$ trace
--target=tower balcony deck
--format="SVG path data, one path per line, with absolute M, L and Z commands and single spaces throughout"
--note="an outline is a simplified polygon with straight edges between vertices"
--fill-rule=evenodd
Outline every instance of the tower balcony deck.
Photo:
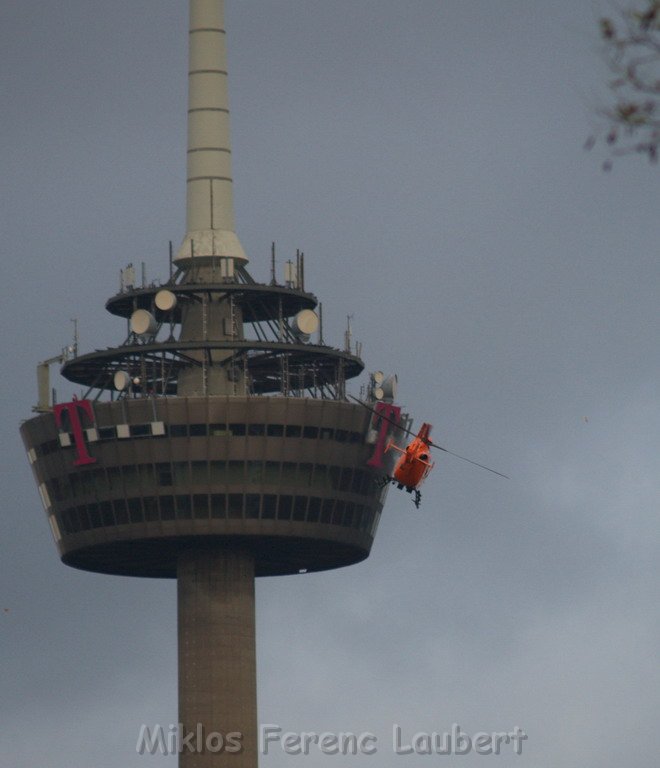
M 280 313 L 286 319 L 305 309 L 314 309 L 319 303 L 314 294 L 298 289 L 275 284 L 265 284 L 257 283 L 250 279 L 250 282 L 209 282 L 205 283 L 191 282 L 178 283 L 172 280 L 165 284 L 140 287 L 125 290 L 108 299 L 106 306 L 107 311 L 116 316 L 127 318 L 137 309 L 145 309 L 153 311 L 159 321 L 181 322 L 181 307 L 187 301 L 195 300 L 200 294 L 229 296 L 241 306 L 244 321 L 251 323 L 277 318 Z M 180 302 L 169 314 L 154 308 L 154 298 L 161 289 L 167 289 L 177 296 Z M 241 274 L 247 278 L 246 270 L 242 270 Z
M 45 413 L 25 422 L 21 431 L 62 561 L 72 566 L 98 572 L 142 576 L 175 577 L 178 556 L 187 549 L 231 544 L 254 553 L 256 575 L 278 575 L 335 568 L 361 561 L 369 555 L 385 496 L 376 482 L 381 472 L 366 465 L 374 449 L 366 440 L 371 415 L 362 407 L 342 401 L 283 397 L 210 397 L 139 398 L 92 404 L 93 419 L 83 423 L 87 463 L 77 467 L 74 434 L 57 427 L 53 413 Z

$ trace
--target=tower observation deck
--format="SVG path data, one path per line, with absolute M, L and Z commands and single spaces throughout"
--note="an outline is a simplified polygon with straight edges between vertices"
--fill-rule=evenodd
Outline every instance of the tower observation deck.
M 284 283 L 277 283 L 274 264 L 269 284 L 257 283 L 247 270 L 248 261 L 234 229 L 223 0 L 190 0 L 187 204 L 187 231 L 164 283 L 136 285 L 133 267 L 123 270 L 121 291 L 106 302 L 107 311 L 127 321 L 128 333 L 117 347 L 67 357 L 61 369 L 62 376 L 83 387 L 84 398 L 61 404 L 39 401 L 38 415 L 22 423 L 22 436 L 61 559 L 75 568 L 110 574 L 178 579 L 179 721 L 185 730 L 241 734 L 239 751 L 182 750 L 181 767 L 257 766 L 256 678 L 254 620 L 254 577 L 317 571 L 354 564 L 369 556 L 384 501 L 376 433 L 386 431 L 365 408 L 346 400 L 346 382 L 362 373 L 364 364 L 349 342 L 341 350 L 324 344 L 316 297 L 305 289 L 303 255 L 288 263 Z

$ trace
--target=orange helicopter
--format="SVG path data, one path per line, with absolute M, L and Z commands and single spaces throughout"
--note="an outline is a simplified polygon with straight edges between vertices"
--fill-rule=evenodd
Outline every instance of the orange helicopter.
M 432 425 L 424 422 L 419 432 L 404 450 L 399 447 L 390 439 L 384 451 L 387 452 L 392 448 L 401 454 L 395 465 L 392 477 L 386 476 L 382 485 L 392 482 L 401 490 L 405 487 L 408 493 L 414 493 L 414 504 L 418 509 L 421 499 L 421 493 L 419 488 L 430 472 L 434 465 L 430 460 L 430 449 L 431 442 L 429 437 Z
M 381 413 L 377 413 L 374 409 L 362 401 L 350 395 L 348 396 L 381 418 L 389 422 L 398 429 L 412 436 L 413 440 L 403 449 L 390 440 L 385 448 L 385 452 L 393 449 L 401 454 L 394 467 L 392 476 L 388 475 L 384 476 L 379 484 L 381 488 L 389 483 L 395 484 L 400 491 L 405 488 L 406 492 L 413 494 L 413 502 L 418 509 L 421 501 L 421 492 L 419 488 L 435 465 L 431 460 L 430 447 L 435 448 L 504 478 L 509 479 L 506 475 L 453 452 L 432 442 L 429 437 L 433 425 L 424 422 L 417 435 Z

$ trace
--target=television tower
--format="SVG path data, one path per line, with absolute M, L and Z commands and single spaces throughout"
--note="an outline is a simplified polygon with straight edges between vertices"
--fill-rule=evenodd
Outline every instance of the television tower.
M 180 766 L 254 768 L 258 763 L 254 591 L 254 577 L 319 571 L 354 564 L 369 556 L 387 490 L 376 483 L 384 471 L 382 449 L 390 423 L 346 399 L 346 381 L 359 375 L 365 367 L 348 334 L 342 350 L 324 344 L 316 297 L 305 289 L 303 253 L 287 262 L 283 283 L 277 280 L 273 247 L 271 282 L 257 283 L 247 271 L 248 260 L 234 229 L 223 0 L 190 0 L 187 196 L 187 232 L 176 255 L 170 250 L 169 278 L 162 284 L 148 284 L 131 265 L 121 271 L 121 290 L 106 302 L 107 311 L 127 321 L 127 335 L 117 347 L 79 355 L 77 344 L 39 366 L 39 414 L 21 424 L 22 436 L 61 560 L 69 566 L 100 573 L 178 579 L 179 720 L 185 731 L 240 733 L 240 751 L 211 751 L 203 744 L 181 751 Z M 83 397 L 59 404 L 50 400 L 48 365 L 62 361 L 61 375 L 83 387 Z M 395 380 L 377 375 L 367 396 L 386 417 L 399 417 L 399 408 L 392 404 Z

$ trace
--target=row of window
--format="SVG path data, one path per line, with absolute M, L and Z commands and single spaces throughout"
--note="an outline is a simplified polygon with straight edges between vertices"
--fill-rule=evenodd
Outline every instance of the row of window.
M 368 471 L 351 467 L 328 466 L 323 464 L 260 461 L 213 461 L 165 462 L 103 468 L 97 467 L 49 480 L 46 485 L 51 498 L 54 502 L 65 502 L 71 499 L 91 496 L 99 498 L 120 493 L 125 496 L 155 492 L 168 487 L 239 485 L 291 486 L 324 494 L 336 492 L 351 493 L 366 496 L 373 494 L 373 477 Z
M 371 530 L 374 514 L 367 506 L 341 500 L 302 496 L 266 494 L 195 494 L 185 495 L 133 497 L 126 499 L 81 505 L 56 513 L 60 530 L 65 534 L 73 534 L 92 529 L 139 523 L 177 520 L 240 519 L 252 519 L 294 521 L 344 526 L 363 531 Z
M 243 423 L 217 424 L 178 424 L 164 425 L 161 421 L 147 424 L 129 425 L 124 424 L 110 427 L 101 427 L 87 430 L 88 439 L 92 442 L 125 438 L 151 437 L 168 435 L 172 437 L 228 437 L 277 437 L 331 440 L 343 443 L 358 444 L 363 442 L 362 433 L 329 427 L 307 426 L 287 424 L 247 424 Z M 36 456 L 43 456 L 59 450 L 62 446 L 62 440 L 51 440 L 34 447 Z M 73 446 L 73 438 L 69 434 L 67 443 Z M 156 431 L 153 424 L 159 426 Z
M 166 427 L 167 432 L 171 437 L 184 436 L 198 437 L 210 435 L 215 436 L 231 436 L 235 437 L 246 436 L 259 436 L 334 440 L 345 443 L 361 443 L 363 439 L 361 433 L 329 427 L 307 426 L 288 424 L 255 424 L 232 423 L 228 424 L 173 424 Z

